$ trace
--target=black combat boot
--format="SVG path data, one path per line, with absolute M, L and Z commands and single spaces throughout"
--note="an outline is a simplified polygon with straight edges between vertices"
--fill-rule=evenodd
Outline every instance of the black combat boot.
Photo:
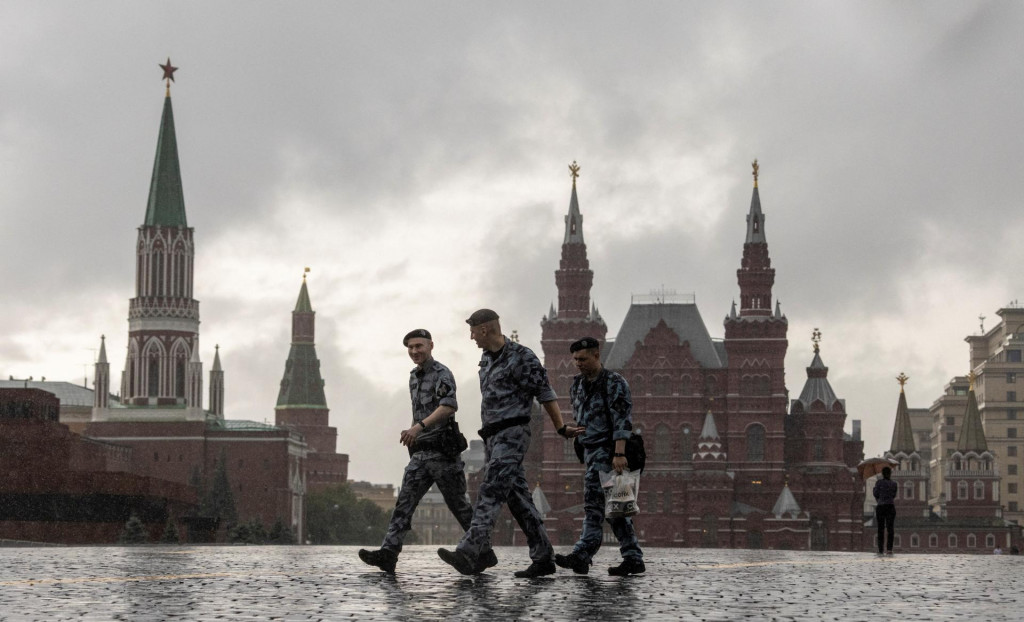
M 573 570 L 574 573 L 583 575 L 588 574 L 591 563 L 591 561 L 586 559 L 576 551 L 567 555 L 557 554 L 554 557 L 555 564 L 560 567 Z
M 372 550 L 360 549 L 358 553 L 361 560 L 367 564 L 378 567 L 386 573 L 393 574 L 395 570 L 398 556 L 396 552 L 382 548 L 378 550 Z
M 483 572 L 487 569 L 497 565 L 498 560 L 492 548 L 487 551 L 487 552 L 480 555 L 477 561 L 476 568 L 477 573 Z
M 625 576 L 633 574 L 639 574 L 644 573 L 646 569 L 643 560 L 637 557 L 632 556 L 624 558 L 621 564 L 616 567 L 610 567 L 608 571 L 611 576 Z
M 513 576 L 520 578 L 534 578 L 556 573 L 556 566 L 550 559 L 542 561 L 534 561 L 527 569 L 515 572 Z
M 460 573 L 466 575 L 477 574 L 483 570 L 467 556 L 463 553 L 457 550 L 451 551 L 440 547 L 437 552 L 440 558 L 445 562 L 452 566 Z

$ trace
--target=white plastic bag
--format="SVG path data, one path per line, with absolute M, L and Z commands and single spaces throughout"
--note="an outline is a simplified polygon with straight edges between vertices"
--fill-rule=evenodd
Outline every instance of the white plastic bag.
M 631 517 L 639 513 L 638 498 L 640 473 L 624 469 L 622 473 L 618 474 L 614 470 L 600 473 L 601 484 L 605 492 L 605 518 Z

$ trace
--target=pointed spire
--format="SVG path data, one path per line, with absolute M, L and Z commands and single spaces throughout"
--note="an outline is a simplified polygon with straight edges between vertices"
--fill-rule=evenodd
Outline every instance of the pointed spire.
M 732 320 L 733 319 L 737 318 L 737 311 L 736 304 L 735 300 L 733 300 L 729 316 Z
M 305 276 L 304 275 L 294 312 L 312 312 L 312 309 Z
M 764 231 L 764 216 L 761 209 L 757 182 L 759 167 L 756 158 L 753 163 L 754 174 L 754 185 L 749 212 L 747 216 L 747 226 L 746 243 L 766 243 L 766 239 Z
M 827 378 L 828 372 L 828 367 L 824 365 L 823 361 L 820 355 L 820 349 L 821 333 L 816 327 L 812 334 L 814 354 L 811 364 L 806 368 L 807 379 L 798 400 L 807 410 L 818 399 L 823 403 L 826 410 L 832 410 L 834 405 L 839 401 Z
M 557 312 L 553 303 L 552 301 L 548 316 L 549 319 L 556 319 L 557 317 Z
M 987 443 L 977 403 L 974 387 L 974 383 L 977 376 L 972 370 L 968 376 L 970 384 L 966 409 L 957 444 L 957 451 L 964 453 L 970 451 L 980 453 L 988 450 Z
M 199 354 L 198 340 L 195 340 L 189 363 L 200 363 L 201 361 Z
M 100 348 L 97 363 L 104 364 L 108 363 L 106 351 L 105 346 L 105 335 L 101 335 L 101 346 Z
M 223 371 L 221 366 L 221 362 L 219 356 L 219 344 L 215 346 L 215 355 L 212 367 L 212 371 L 218 372 Z
M 772 512 L 777 518 L 781 518 L 788 513 L 792 518 L 797 518 L 801 510 L 794 496 L 786 483 L 773 508 Z
M 168 87 L 167 95 L 165 99 L 158 139 L 144 224 L 150 226 L 186 227 L 187 225 L 177 148 L 172 106 Z
M 580 168 L 574 160 L 569 166 L 570 174 L 572 177 L 572 186 L 569 211 L 565 217 L 566 229 L 563 244 L 583 244 L 582 216 L 579 207 L 576 188 L 576 179 L 579 175 Z
M 783 317 L 781 310 L 781 303 L 777 298 L 776 303 L 776 305 L 774 317 L 779 318 Z
M 897 379 L 900 384 L 900 391 L 893 433 L 891 443 L 890 452 L 894 454 L 902 452 L 908 455 L 916 451 L 916 445 L 914 438 L 910 417 L 904 390 L 904 386 L 909 378 L 901 372 Z

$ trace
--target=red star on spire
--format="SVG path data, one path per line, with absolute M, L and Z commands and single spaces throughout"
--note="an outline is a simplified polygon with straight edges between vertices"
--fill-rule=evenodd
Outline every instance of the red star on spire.
M 171 62 L 168 56 L 166 64 L 162 64 L 158 65 L 162 68 L 164 72 L 163 79 L 170 81 L 174 81 L 174 77 L 173 74 L 178 68 L 171 65 Z

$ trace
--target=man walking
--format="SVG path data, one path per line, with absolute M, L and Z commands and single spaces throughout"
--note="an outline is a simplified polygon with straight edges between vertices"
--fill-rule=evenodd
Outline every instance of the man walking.
M 580 431 L 564 424 L 556 401 L 557 397 L 549 384 L 546 371 L 532 350 L 502 336 L 498 314 L 489 309 L 479 309 L 467 319 L 471 337 L 482 350 L 479 374 L 482 399 L 481 408 L 482 428 L 479 433 L 485 442 L 485 466 L 470 527 L 454 551 L 438 549 L 439 557 L 463 574 L 474 574 L 480 571 L 479 559 L 490 547 L 490 534 L 502 504 L 506 503 L 527 538 L 532 563 L 527 569 L 515 572 L 515 576 L 531 578 L 555 573 L 553 550 L 544 528 L 541 516 L 534 504 L 526 481 L 523 462 L 530 440 L 530 412 L 533 399 L 541 403 L 558 432 L 566 438 L 574 436 Z
M 632 407 L 630 390 L 626 381 L 620 374 L 604 369 L 600 359 L 600 344 L 596 339 L 587 337 L 574 342 L 569 348 L 579 372 L 569 390 L 575 421 L 583 430 L 579 440 L 583 446 L 586 471 L 584 477 L 584 521 L 581 535 L 569 555 L 555 554 L 555 563 L 561 567 L 571 569 L 578 574 L 587 574 L 593 557 L 601 547 L 605 514 L 605 494 L 599 476 L 614 469 L 618 474 L 629 466 L 625 454 L 625 446 L 632 433 L 631 411 Z M 623 560 L 619 566 L 608 568 L 609 575 L 623 576 L 645 572 L 645 566 L 631 518 L 620 517 L 607 519 L 618 542 Z
M 436 483 L 446 503 L 464 530 L 469 528 L 473 512 L 467 496 L 467 486 L 461 454 L 465 440 L 459 431 L 453 416 L 458 407 L 455 381 L 449 369 L 432 358 L 433 343 L 429 330 L 417 329 L 408 333 L 402 341 L 416 367 L 410 372 L 409 385 L 412 408 L 412 426 L 400 433 L 400 442 L 409 448 L 410 460 L 405 470 L 401 487 L 386 535 L 379 550 L 359 550 L 360 560 L 393 574 L 406 535 L 411 528 L 412 516 L 423 495 Z M 487 546 L 478 557 L 479 572 L 498 563 L 494 553 Z

